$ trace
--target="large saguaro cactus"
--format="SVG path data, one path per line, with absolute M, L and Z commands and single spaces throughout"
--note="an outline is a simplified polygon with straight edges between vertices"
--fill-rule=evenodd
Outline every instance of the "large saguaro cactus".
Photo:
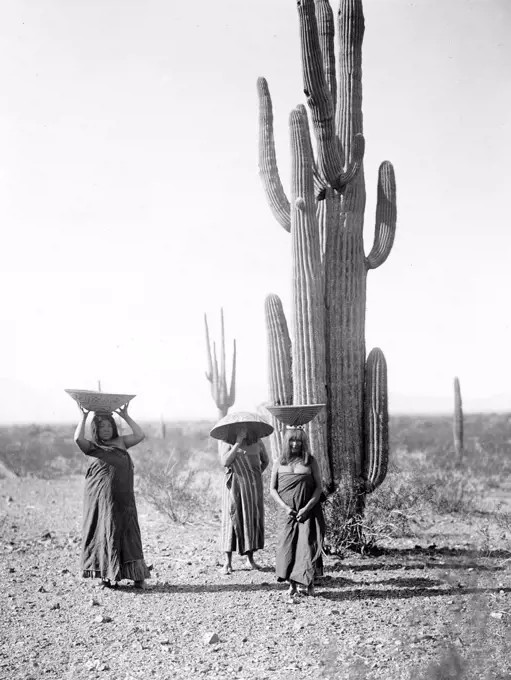
M 325 491 L 336 493 L 337 517 L 332 518 L 339 524 L 363 512 L 365 494 L 380 485 L 386 474 L 388 458 L 387 370 L 383 352 L 375 348 L 366 359 L 365 334 L 366 282 L 367 272 L 385 263 L 393 244 L 396 222 L 396 190 L 393 166 L 385 160 L 378 171 L 376 220 L 374 242 L 368 256 L 364 253 L 363 230 L 366 195 L 363 168 L 364 143 L 362 111 L 362 43 L 364 31 L 362 0 L 340 0 L 337 23 L 339 52 L 336 68 L 334 15 L 328 0 L 298 0 L 304 90 L 316 140 L 314 156 L 305 106 L 298 106 L 291 114 L 292 192 L 289 200 L 279 177 L 274 144 L 272 103 L 266 79 L 258 79 L 260 111 L 259 154 L 260 175 L 272 211 L 280 225 L 291 233 L 293 268 L 293 340 L 290 355 L 272 374 L 271 356 L 283 356 L 271 348 L 276 344 L 290 344 L 277 334 L 278 328 L 287 327 L 278 296 L 269 297 L 266 303 L 279 308 L 280 324 L 268 324 L 270 367 L 270 401 L 289 384 L 290 375 L 284 375 L 292 364 L 293 403 L 327 402 L 326 413 L 314 420 L 310 427 L 311 446 L 320 463 Z M 275 387 L 275 374 L 281 382 Z
M 218 418 L 220 419 L 227 415 L 229 408 L 233 406 L 235 399 L 236 359 L 236 340 L 233 341 L 233 352 L 230 388 L 227 388 L 226 359 L 223 309 L 221 309 L 221 335 L 220 358 L 220 367 L 218 364 L 215 342 L 211 348 L 207 318 L 204 314 L 207 351 L 208 369 L 206 372 L 206 378 L 211 384 L 211 393 L 216 405 L 218 409 Z

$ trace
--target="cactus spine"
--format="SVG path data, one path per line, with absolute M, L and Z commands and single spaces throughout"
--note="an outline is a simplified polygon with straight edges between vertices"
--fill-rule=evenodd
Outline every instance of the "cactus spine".
M 206 372 L 206 378 L 211 384 L 211 393 L 217 407 L 219 419 L 225 416 L 234 403 L 235 399 L 236 357 L 236 340 L 233 341 L 233 354 L 230 387 L 228 390 L 227 385 L 226 362 L 224 322 L 223 309 L 221 309 L 221 336 L 220 359 L 220 368 L 218 364 L 215 342 L 211 347 L 206 314 L 204 316 L 207 351 L 208 369 Z
M 280 181 L 274 147 L 272 103 L 267 83 L 263 78 L 258 80 L 260 111 L 260 174 L 269 203 L 281 226 L 291 231 L 293 266 L 293 401 L 301 402 L 327 401 L 326 417 L 313 421 L 311 432 L 313 454 L 319 458 L 325 491 L 336 489 L 342 511 L 334 520 L 339 523 L 363 511 L 364 494 L 379 485 L 385 477 L 388 461 L 387 373 L 384 354 L 377 348 L 366 358 L 365 335 L 366 285 L 367 272 L 384 264 L 393 245 L 396 222 L 396 191 L 393 167 L 387 160 L 381 164 L 378 174 L 376 220 L 374 244 L 366 257 L 363 245 L 363 226 L 366 195 L 363 168 L 364 143 L 362 111 L 362 43 L 364 31 L 362 0 L 341 0 L 338 15 L 339 58 L 337 73 L 334 49 L 335 29 L 334 16 L 328 0 L 298 0 L 304 90 L 316 139 L 317 157 L 313 157 L 306 110 L 300 106 L 291 113 L 292 194 L 289 202 Z
M 455 376 L 454 381 L 454 410 L 453 429 L 454 447 L 456 459 L 458 462 L 462 460 L 464 447 L 463 434 L 463 417 L 462 402 L 459 378 Z

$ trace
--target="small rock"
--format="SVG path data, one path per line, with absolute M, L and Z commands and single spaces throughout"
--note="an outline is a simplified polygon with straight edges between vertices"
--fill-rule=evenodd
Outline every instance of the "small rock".
M 9 496 L 6 497 L 6 502 L 9 503 L 15 502 L 14 501 L 13 497 Z
M 93 598 L 91 598 L 90 601 L 89 600 L 91 606 L 99 606 L 100 604 L 100 603 L 97 599 Z
M 56 610 L 60 609 L 60 604 L 59 602 L 55 602 L 50 606 L 50 610 Z
M 333 610 L 329 610 L 329 614 L 332 615 L 340 615 L 340 611 L 336 609 L 331 609 Z
M 242 643 L 245 643 L 249 640 L 247 639 L 249 638 L 245 637 L 241 639 Z
M 217 643 L 221 640 L 220 639 L 217 633 L 207 633 L 203 636 L 203 640 L 204 644 L 213 644 Z
M 41 585 L 37 590 L 37 592 L 41 593 L 45 593 L 48 591 L 44 588 L 45 587 Z
M 9 568 L 8 569 L 8 573 L 15 573 L 16 569 L 15 571 L 15 568 L 11 567 Z
M 167 646 L 171 644 L 170 640 L 166 639 L 162 639 L 161 641 L 160 639 L 160 645 L 165 646 Z
M 61 570 L 61 574 L 63 575 L 69 573 L 69 569 L 65 568 Z
M 302 621 L 296 621 L 293 625 L 293 631 L 296 632 L 297 632 L 304 628 L 304 622 Z
M 112 621 L 112 618 L 108 616 L 104 615 L 99 615 L 94 618 L 96 623 L 107 623 Z
M 490 612 L 490 617 L 500 620 L 503 618 L 503 613 L 501 612 L 492 612 L 491 614 Z

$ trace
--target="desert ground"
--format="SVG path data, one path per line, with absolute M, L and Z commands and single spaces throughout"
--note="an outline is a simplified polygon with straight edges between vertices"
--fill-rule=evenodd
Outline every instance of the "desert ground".
M 511 678 L 511 460 L 504 434 L 508 419 L 480 420 L 463 462 L 452 463 L 445 421 L 394 420 L 391 470 L 382 487 L 369 498 L 366 516 L 367 547 L 362 554 L 349 551 L 326 555 L 326 571 L 313 597 L 303 596 L 295 606 L 285 603 L 285 585 L 276 582 L 273 565 L 280 517 L 271 499 L 267 498 L 266 547 L 257 556 L 261 570 L 248 570 L 241 557 L 235 556 L 231 576 L 220 575 L 221 555 L 218 549 L 220 472 L 205 423 L 171 428 L 164 441 L 155 433 L 133 451 L 137 480 L 137 500 L 146 560 L 153 568 L 147 590 L 137 591 L 127 581 L 117 590 L 104 589 L 79 574 L 84 457 L 72 448 L 72 428 L 4 428 L 1 433 L 3 473 L 0 482 L 1 626 L 0 677 L 28 680 L 42 678 L 93 678 L 124 680 L 143 678 L 218 678 L 241 679 L 363 678 L 372 679 Z

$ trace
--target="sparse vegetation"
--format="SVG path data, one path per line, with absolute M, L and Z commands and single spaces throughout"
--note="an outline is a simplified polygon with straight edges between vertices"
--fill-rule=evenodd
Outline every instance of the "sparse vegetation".
M 149 556 L 161 578 L 171 555 L 174 565 L 168 576 L 172 586 L 157 586 L 152 599 L 136 615 L 160 605 L 180 602 L 179 631 L 185 624 L 194 601 L 200 602 L 196 615 L 212 624 L 208 588 L 214 589 L 214 611 L 242 598 L 244 610 L 232 610 L 241 622 L 256 598 L 250 626 L 258 630 L 258 612 L 278 610 L 279 632 L 290 616 L 292 626 L 304 623 L 298 634 L 311 645 L 310 665 L 292 670 L 293 678 L 387 678 L 391 668 L 395 679 L 510 680 L 511 638 L 510 576 L 511 558 L 511 508 L 509 416 L 465 416 L 465 448 L 462 462 L 453 456 L 452 422 L 449 416 L 432 418 L 394 417 L 391 421 L 391 453 L 386 481 L 366 499 L 364 518 L 352 529 L 359 532 L 363 549 L 356 553 L 340 542 L 326 559 L 327 577 L 318 588 L 318 598 L 288 613 L 269 595 L 277 595 L 271 574 L 235 571 L 239 592 L 234 594 L 218 576 L 216 538 L 223 471 L 218 462 L 217 443 L 209 438 L 210 423 L 167 423 L 164 438 L 159 423 L 144 425 L 148 438 L 133 450 L 138 497 L 147 527 L 142 529 Z M 29 554 L 36 550 L 38 563 L 48 551 L 48 569 L 54 569 L 52 559 L 78 546 L 80 526 L 80 480 L 88 461 L 72 442 L 73 425 L 56 427 L 22 426 L 0 428 L 0 461 L 18 476 L 1 481 L 0 546 L 15 570 L 9 592 L 14 592 L 24 581 L 16 581 Z M 268 494 L 269 472 L 264 473 L 267 542 L 261 557 L 270 572 L 281 514 Z M 19 599 L 15 616 L 32 620 L 35 610 Z M 276 650 L 280 644 L 266 618 L 262 629 Z M 73 606 L 67 595 L 59 595 L 62 609 Z M 24 535 L 22 514 L 15 517 L 15 508 L 28 516 Z M 54 528 L 65 521 L 68 535 Z M 244 654 L 233 637 L 235 654 Z M 29 588 L 35 575 L 25 574 Z M 192 654 L 201 656 L 196 645 Z M 52 545 L 59 541 L 59 552 Z

